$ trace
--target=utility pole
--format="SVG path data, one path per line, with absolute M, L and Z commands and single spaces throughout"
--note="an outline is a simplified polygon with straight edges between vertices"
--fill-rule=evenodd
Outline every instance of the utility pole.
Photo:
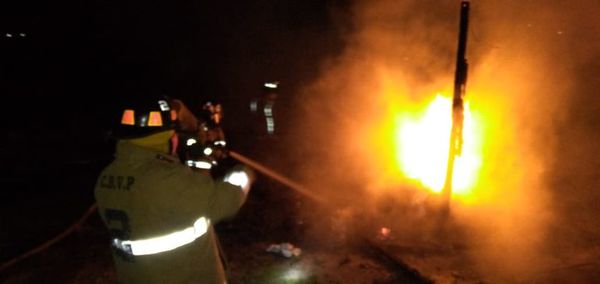
M 459 33 L 456 63 L 452 109 L 452 124 L 449 148 L 446 176 L 444 187 L 442 191 L 444 212 L 448 212 L 450 208 L 455 158 L 461 155 L 462 151 L 463 141 L 464 109 L 464 97 L 466 88 L 468 65 L 465 55 L 466 51 L 469 11 L 470 5 L 469 1 L 462 0 L 461 4 L 459 28 Z

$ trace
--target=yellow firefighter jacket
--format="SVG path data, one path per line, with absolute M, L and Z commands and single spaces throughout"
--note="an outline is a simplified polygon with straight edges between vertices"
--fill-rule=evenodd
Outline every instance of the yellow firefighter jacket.
M 209 177 L 194 172 L 173 157 L 121 140 L 117 145 L 115 160 L 102 171 L 96 183 L 95 195 L 102 220 L 108 228 L 111 236 L 111 244 L 118 277 L 120 283 L 225 283 L 225 272 L 220 260 L 213 227 L 219 221 L 234 215 L 245 201 L 245 196 L 240 187 L 223 182 L 215 181 Z

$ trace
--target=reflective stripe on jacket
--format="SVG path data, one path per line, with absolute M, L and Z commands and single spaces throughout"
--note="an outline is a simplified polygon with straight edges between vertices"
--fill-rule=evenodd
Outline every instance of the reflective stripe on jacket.
M 234 216 L 243 203 L 245 197 L 241 189 L 228 183 L 215 181 L 207 176 L 199 174 L 179 162 L 175 157 L 162 154 L 121 140 L 117 145 L 116 159 L 102 171 L 96 184 L 95 194 L 101 216 L 111 234 L 113 251 L 119 282 L 126 283 L 224 283 L 225 275 L 218 253 L 213 225 L 226 218 Z

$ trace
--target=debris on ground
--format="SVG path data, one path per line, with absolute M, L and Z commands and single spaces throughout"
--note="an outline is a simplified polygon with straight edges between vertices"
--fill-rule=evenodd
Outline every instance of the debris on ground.
M 293 257 L 291 256 L 298 257 L 299 257 L 302 252 L 301 248 L 296 247 L 290 243 L 284 242 L 285 243 L 277 244 L 272 244 L 265 250 L 268 252 L 279 254 L 280 254 L 288 258 Z

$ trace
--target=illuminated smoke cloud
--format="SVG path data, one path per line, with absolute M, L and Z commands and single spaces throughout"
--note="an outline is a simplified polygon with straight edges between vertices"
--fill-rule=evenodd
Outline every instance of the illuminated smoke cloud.
M 600 4 L 588 1 L 492 1 L 472 1 L 467 57 L 470 63 L 466 97 L 474 116 L 480 119 L 481 165 L 470 202 L 456 202 L 454 213 L 458 222 L 464 224 L 469 236 L 464 238 L 471 250 L 471 257 L 480 273 L 490 280 L 517 281 L 535 279 L 537 273 L 553 266 L 548 262 L 553 245 L 562 241 L 573 242 L 577 233 L 562 226 L 569 210 L 582 204 L 582 199 L 594 197 L 585 191 L 592 179 L 576 178 L 575 173 L 593 174 L 593 169 L 598 167 L 597 139 L 591 139 L 600 103 L 592 95 L 600 85 L 589 74 L 599 70 L 598 57 L 600 31 L 597 12 Z M 299 95 L 296 104 L 302 108 L 294 129 L 303 138 L 294 140 L 294 152 L 306 161 L 299 167 L 305 183 L 330 199 L 332 206 L 349 207 L 376 215 L 397 214 L 394 204 L 384 206 L 390 210 L 380 210 L 376 198 L 397 191 L 396 201 L 408 198 L 401 189 L 416 187 L 394 160 L 394 117 L 403 113 L 413 114 L 423 112 L 439 92 L 451 96 L 458 25 L 459 1 L 357 1 L 349 11 L 334 13 L 340 21 L 346 45 L 342 54 L 323 63 L 319 78 Z M 571 196 L 564 197 L 564 185 L 570 180 Z M 550 241 L 550 234 L 564 238 Z M 578 217 L 593 219 L 582 212 Z M 576 163 L 571 157 L 579 157 Z

